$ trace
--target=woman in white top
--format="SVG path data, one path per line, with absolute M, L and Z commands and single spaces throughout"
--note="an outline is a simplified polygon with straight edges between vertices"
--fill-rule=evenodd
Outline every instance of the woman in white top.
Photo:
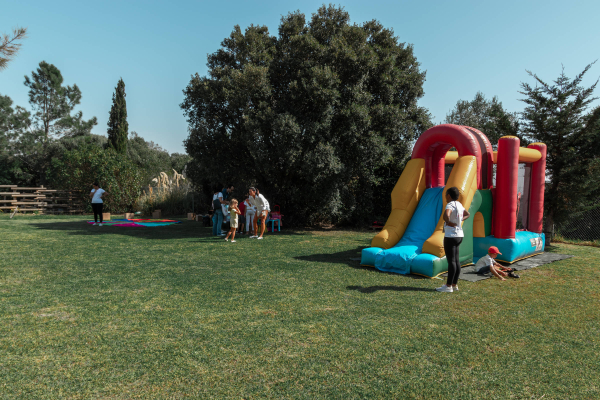
M 103 202 L 102 197 L 105 193 L 105 191 L 99 187 L 99 182 L 93 182 L 93 188 L 90 193 L 91 203 L 94 214 L 94 218 L 95 222 L 93 225 L 97 225 L 102 226 L 103 222 Z M 98 225 L 98 216 L 101 222 Z
M 254 219 L 254 234 L 251 238 L 263 239 L 263 235 L 266 228 L 266 222 L 268 214 L 270 211 L 270 206 L 268 202 L 264 196 L 258 192 L 260 191 L 253 187 L 248 190 L 250 195 L 249 199 L 251 203 L 255 208 L 256 212 L 256 215 Z M 258 223 L 259 219 L 261 222 L 261 229 L 259 229 Z M 260 234 L 257 238 L 256 234 L 257 235 L 260 230 Z
M 256 190 L 257 217 L 261 221 L 261 225 L 260 236 L 256 239 L 262 239 L 264 233 L 266 229 L 266 223 L 270 211 L 270 207 L 269 203 L 265 197 L 261 194 L 257 188 Z
M 459 254 L 459 247 L 463 239 L 464 235 L 462 227 L 462 221 L 466 220 L 470 215 L 469 213 L 458 200 L 460 193 L 456 187 L 452 187 L 446 190 L 446 197 L 447 205 L 443 215 L 445 236 L 444 239 L 444 248 L 448 265 L 448 274 L 447 283 L 435 290 L 442 292 L 449 292 L 458 291 L 457 283 L 461 270 Z

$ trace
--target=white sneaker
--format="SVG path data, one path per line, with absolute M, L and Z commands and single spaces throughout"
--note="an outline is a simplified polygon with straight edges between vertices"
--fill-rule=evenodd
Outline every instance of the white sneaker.
M 99 224 L 97 225 L 99 226 L 103 226 L 103 224 L 101 223 Z
M 229 241 L 229 239 L 227 238 L 223 239 L 226 241 Z
M 453 291 L 452 287 L 451 286 L 443 285 L 440 287 L 435 289 L 436 291 L 441 292 L 452 293 Z
M 261 237 L 258 237 L 257 240 L 259 240 L 263 239 L 262 235 Z
M 259 236 L 255 235 L 251 235 L 253 236 L 250 236 L 250 238 L 256 238 Z
M 231 243 L 235 243 L 236 241 L 235 240 L 231 240 Z
M 458 286 L 452 286 L 452 288 L 454 292 L 458 292 L 459 290 Z
M 98 224 L 99 223 L 94 223 L 93 226 L 97 226 Z
M 226 234 L 222 233 L 218 236 L 226 236 Z

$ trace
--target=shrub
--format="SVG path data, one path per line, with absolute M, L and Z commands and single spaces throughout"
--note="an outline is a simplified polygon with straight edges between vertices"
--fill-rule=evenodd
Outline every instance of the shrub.
M 64 151 L 60 157 L 54 157 L 47 173 L 48 182 L 50 186 L 57 189 L 82 190 L 82 198 L 88 205 L 88 211 L 91 210 L 89 199 L 89 192 L 93 182 L 97 181 L 106 192 L 104 199 L 105 211 L 116 213 L 133 211 L 136 202 L 141 193 L 142 182 L 140 172 L 134 163 L 125 155 L 121 155 L 111 148 L 103 149 L 90 140 L 86 141 L 76 148 Z
M 205 200 L 204 196 L 191 190 L 191 184 L 181 175 L 174 170 L 173 178 L 169 178 L 165 172 L 161 172 L 157 177 L 152 180 L 156 186 L 147 188 L 137 200 L 136 210 L 141 212 L 145 215 L 151 215 L 153 210 L 160 209 L 163 215 L 182 215 L 191 212 L 206 212 Z

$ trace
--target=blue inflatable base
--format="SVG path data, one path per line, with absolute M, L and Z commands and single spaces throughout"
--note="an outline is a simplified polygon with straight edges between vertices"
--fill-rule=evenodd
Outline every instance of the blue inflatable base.
M 382 271 L 403 274 L 415 273 L 414 268 L 421 270 L 421 264 L 432 266 L 431 258 L 439 259 L 428 254 L 422 254 L 422 245 L 434 232 L 443 208 L 442 194 L 444 187 L 436 187 L 425 190 L 402 237 L 394 247 L 388 249 L 374 248 L 367 248 L 362 251 L 361 264 L 366 265 L 371 265 Z M 432 267 L 424 269 L 432 270 Z
M 399 254 L 394 258 L 395 252 L 387 251 L 381 248 L 371 247 L 362 250 L 361 265 L 375 267 L 380 270 L 386 272 L 391 272 L 401 274 L 407 274 L 412 273 L 427 276 L 434 276 L 434 262 L 443 262 L 438 257 L 427 253 L 414 254 L 410 261 L 409 266 L 404 262 L 397 260 L 403 256 Z M 399 248 L 399 253 L 408 250 L 405 248 Z
M 489 247 L 496 246 L 502 254 L 497 257 L 497 260 L 511 263 L 523 258 L 544 252 L 545 248 L 545 235 L 542 233 L 537 233 L 525 231 L 521 231 L 515 233 L 515 239 L 499 239 L 492 236 L 482 238 L 474 237 L 473 242 L 474 251 L 473 258 L 474 264 L 482 257 L 487 254 Z M 361 264 L 375 267 L 380 270 L 388 272 L 403 274 L 413 273 L 428 276 L 433 276 L 433 267 L 434 263 L 444 262 L 446 259 L 440 259 L 435 256 L 425 253 L 414 252 L 409 265 L 398 261 L 400 254 L 396 254 L 410 249 L 393 248 L 386 250 L 380 248 L 372 247 L 362 250 Z
M 382 248 L 374 247 L 369 247 L 371 248 L 366 248 L 362 250 L 361 257 L 361 265 L 371 266 L 374 267 L 377 254 L 383 250 Z
M 474 251 L 473 262 L 476 263 L 479 259 L 487 254 L 489 247 L 496 246 L 502 254 L 497 257 L 497 261 L 512 262 L 536 254 L 543 252 L 545 248 L 545 235 L 542 233 L 538 233 L 526 231 L 521 231 L 515 233 L 515 239 L 499 239 L 492 236 L 482 237 L 474 237 L 473 241 Z

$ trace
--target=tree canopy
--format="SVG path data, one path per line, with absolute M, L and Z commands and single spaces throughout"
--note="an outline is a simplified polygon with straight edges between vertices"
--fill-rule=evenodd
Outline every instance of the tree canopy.
M 22 178 L 24 165 L 21 152 L 19 146 L 19 141 L 27 132 L 31 124 L 30 117 L 30 113 L 20 106 L 12 107 L 13 101 L 7 96 L 0 95 L 0 184 L 10 184 Z
M 52 134 L 57 135 L 78 135 L 89 134 L 97 122 L 96 116 L 88 121 L 83 121 L 81 111 L 72 116 L 71 113 L 76 105 L 80 104 L 81 92 L 77 85 L 69 86 L 62 86 L 63 77 L 59 69 L 52 64 L 42 61 L 36 71 L 32 71 L 31 79 L 26 75 L 24 84 L 29 88 L 29 100 L 34 112 L 34 123 L 44 132 L 44 139 L 47 143 Z
M 272 36 L 266 27 L 250 25 L 243 33 L 238 25 L 216 52 L 208 56 L 209 76 L 194 75 L 184 92 L 185 98 L 181 106 L 188 120 L 190 133 L 185 143 L 188 154 L 194 158 L 189 172 L 195 182 L 208 178 L 213 182 L 235 181 L 238 186 L 257 184 L 262 192 L 286 210 L 288 220 L 299 223 L 329 219 L 333 222 L 362 222 L 378 208 L 388 209 L 390 189 L 399 176 L 410 153 L 412 141 L 431 124 L 429 112 L 416 104 L 422 96 L 425 73 L 420 70 L 411 45 L 401 43 L 391 30 L 374 20 L 360 25 L 350 23 L 350 16 L 343 8 L 322 6 L 309 20 L 300 12 L 290 13 L 281 19 L 277 36 Z
M 105 159 L 108 166 L 103 166 L 104 170 L 111 170 L 109 164 L 116 166 L 127 166 L 135 175 L 135 181 L 142 185 L 150 184 L 152 179 L 162 172 L 170 173 L 174 169 L 181 173 L 189 160 L 189 155 L 175 153 L 170 154 L 152 142 L 147 142 L 134 131 L 129 139 L 125 135 L 127 153 L 107 152 L 107 157 L 103 158 L 101 154 L 110 147 L 107 137 L 90 133 L 94 118 L 89 121 L 82 121 L 81 112 L 62 116 L 63 126 L 71 125 L 69 129 L 62 131 L 63 135 L 45 135 L 44 131 L 32 121 L 30 112 L 19 106 L 13 106 L 13 101 L 7 96 L 0 95 L 0 184 L 15 184 L 23 186 L 36 186 L 42 184 L 48 184 L 60 189 L 78 189 L 70 185 L 81 182 L 67 177 L 70 168 L 88 170 L 87 166 L 78 167 L 76 162 L 89 163 L 82 154 L 91 150 L 90 157 L 97 157 L 94 165 L 98 167 Z M 139 192 L 139 187 L 128 186 L 129 189 Z M 87 174 L 83 180 L 94 178 Z M 68 166 L 64 161 L 69 159 Z
M 478 92 L 472 101 L 459 100 L 453 110 L 446 116 L 445 123 L 470 126 L 481 131 L 489 138 L 492 145 L 496 145 L 499 139 L 504 136 L 517 136 L 524 139 L 520 133 L 519 126 L 519 118 L 518 113 L 511 113 L 505 110 L 496 95 L 490 100 L 486 99 L 484 93 Z
M 600 139 L 600 107 L 589 109 L 593 101 L 598 98 L 592 96 L 598 81 L 589 87 L 582 87 L 582 79 L 594 63 L 591 63 L 573 79 L 566 76 L 564 71 L 551 83 L 547 83 L 534 73 L 527 71 L 537 84 L 533 86 L 528 83 L 521 83 L 521 93 L 526 97 L 522 100 L 526 105 L 522 115 L 522 127 L 524 135 L 531 140 L 545 143 L 547 147 L 547 169 L 550 182 L 546 184 L 545 213 L 548 225 L 566 220 L 570 213 L 579 210 L 591 201 L 596 202 L 600 193 L 600 186 L 597 178 L 600 173 L 600 149 L 597 144 Z
M 174 169 L 179 173 L 182 173 L 190 159 L 189 155 L 176 153 L 171 154 L 153 142 L 149 142 L 135 132 L 132 132 L 128 141 L 127 152 L 127 157 L 139 167 L 143 184 L 148 184 L 162 172 L 169 173 Z

